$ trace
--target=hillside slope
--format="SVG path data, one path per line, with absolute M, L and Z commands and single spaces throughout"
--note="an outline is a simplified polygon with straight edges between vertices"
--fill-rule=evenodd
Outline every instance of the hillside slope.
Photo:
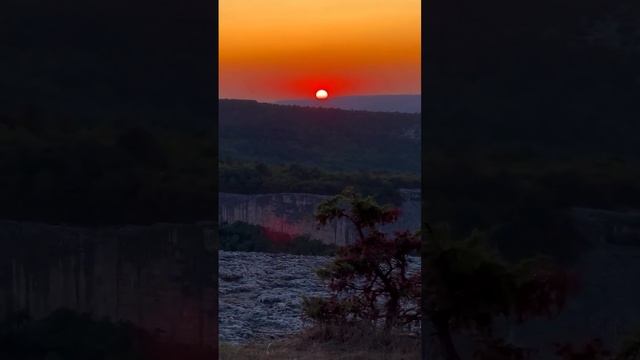
M 409 172 L 418 173 L 420 168 L 420 114 L 410 114 L 354 111 L 275 105 L 242 100 L 219 100 L 219 142 L 221 159 L 240 159 L 255 160 L 270 163 L 294 163 L 336 170 L 376 170 Z

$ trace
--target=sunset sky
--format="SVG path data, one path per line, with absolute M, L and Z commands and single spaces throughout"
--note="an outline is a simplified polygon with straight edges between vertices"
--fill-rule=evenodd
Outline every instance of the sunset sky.
M 219 86 L 220 98 L 252 99 L 267 101 L 280 99 L 312 98 L 318 89 L 325 88 L 331 96 L 383 94 L 420 94 L 420 0 L 219 0 Z

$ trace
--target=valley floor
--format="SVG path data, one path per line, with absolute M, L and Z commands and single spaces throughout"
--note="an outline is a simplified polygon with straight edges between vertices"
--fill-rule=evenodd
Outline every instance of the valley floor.
M 309 256 L 252 252 L 235 252 L 219 251 L 219 338 L 221 343 L 244 344 L 277 339 L 299 333 L 313 324 L 302 320 L 301 305 L 303 296 L 328 296 L 326 284 L 318 279 L 315 270 L 328 264 L 332 258 L 323 256 Z M 411 258 L 410 271 L 418 271 L 420 264 L 419 258 Z
M 219 251 L 219 334 L 221 342 L 242 343 L 285 336 L 301 331 L 307 324 L 303 323 L 301 316 L 301 304 L 303 296 L 327 296 L 326 285 L 321 282 L 315 274 L 315 270 L 327 264 L 331 258 L 319 256 L 303 256 L 284 254 L 274 254 L 254 252 L 233 252 Z

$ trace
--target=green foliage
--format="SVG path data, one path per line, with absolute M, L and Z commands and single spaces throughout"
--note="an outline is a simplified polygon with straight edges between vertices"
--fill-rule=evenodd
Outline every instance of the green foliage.
M 312 239 L 308 235 L 293 236 L 283 233 L 275 232 L 258 225 L 253 225 L 242 222 L 235 222 L 231 224 L 222 224 L 219 229 L 220 250 L 229 251 L 243 251 L 277 253 L 286 253 L 298 255 L 334 255 L 336 247 L 332 245 L 325 244 L 318 240 Z
M 295 165 L 269 165 L 244 161 L 224 161 L 219 164 L 220 172 L 216 172 L 216 153 L 213 129 L 209 126 L 203 127 L 196 123 L 169 123 L 131 118 L 116 120 L 70 116 L 62 121 L 53 114 L 16 112 L 0 114 L 0 192 L 4 200 L 0 206 L 0 217 L 8 219 L 91 224 L 145 223 L 156 222 L 189 222 L 213 218 L 216 191 L 244 193 L 297 192 L 332 194 L 347 185 L 354 185 L 361 191 L 386 202 L 399 203 L 400 199 L 397 188 L 419 188 L 420 182 L 416 175 L 402 174 L 354 172 L 329 172 L 318 168 Z M 31 116 L 34 121 L 24 121 L 26 116 Z M 220 183 L 219 190 L 215 185 L 218 178 Z
M 333 170 L 393 171 L 415 174 L 419 173 L 421 156 L 419 139 L 406 137 L 407 129 L 420 129 L 420 114 L 414 114 L 352 111 L 333 109 L 307 108 L 259 103 L 253 101 L 219 100 L 219 122 L 220 156 L 222 160 L 238 158 L 268 163 L 291 163 Z
M 132 4 L 119 0 L 107 2 L 71 0 L 53 7 L 45 1 L 27 2 L 8 1 L 0 15 L 5 30 L 0 33 L 0 51 L 3 55 L 0 89 L 0 199 L 0 218 L 91 225 L 163 222 L 189 222 L 212 219 L 215 213 L 215 111 L 210 98 L 216 94 L 211 84 L 213 53 L 206 45 L 211 37 L 205 9 L 193 3 L 175 7 L 144 0 Z M 149 6 L 154 7 L 154 17 L 147 18 Z M 139 26 L 143 17 L 146 26 Z
M 355 224 L 357 230 L 375 230 L 376 225 L 382 225 L 396 221 L 399 214 L 397 210 L 390 205 L 380 206 L 372 196 L 363 197 L 352 188 L 348 187 L 340 194 L 324 201 L 318 205 L 315 216 L 320 225 L 325 225 L 333 219 L 347 218 L 351 222 Z M 359 232 L 361 236 L 365 234 Z
M 466 237 L 475 227 L 485 232 L 490 243 L 498 248 L 505 258 L 514 261 L 538 254 L 552 255 L 556 261 L 567 262 L 574 260 L 587 246 L 576 231 L 569 211 L 570 207 L 588 207 L 617 210 L 634 209 L 640 201 L 640 167 L 635 160 L 608 158 L 604 156 L 585 158 L 581 155 L 554 159 L 539 158 L 515 159 L 495 158 L 478 150 L 472 154 L 443 155 L 436 153 L 426 154 L 425 163 L 430 175 L 423 178 L 423 187 L 426 211 L 433 224 L 448 224 L 453 234 L 459 238 Z
M 358 313 L 360 305 L 351 299 L 347 299 L 342 301 L 327 301 L 326 299 L 315 297 L 303 297 L 302 306 L 302 313 L 308 318 L 326 325 L 346 325 L 346 321 L 351 323 L 361 319 L 353 319 L 352 314 Z
M 442 2 L 424 20 L 433 27 L 428 41 L 431 55 L 427 69 L 430 87 L 424 89 L 423 111 L 427 116 L 422 129 L 424 149 L 424 194 L 426 212 L 432 222 L 449 224 L 458 239 L 479 227 L 505 258 L 515 261 L 537 254 L 553 255 L 556 260 L 567 262 L 577 259 L 587 246 L 573 228 L 568 209 L 577 206 L 616 210 L 637 209 L 640 202 L 640 171 L 637 140 L 632 134 L 638 134 L 640 107 L 633 99 L 639 96 L 638 76 L 637 25 L 631 21 L 640 11 L 639 2 L 595 0 L 555 2 L 551 1 L 515 2 L 496 0 L 478 1 Z M 487 55 L 476 57 L 464 56 L 470 53 Z
M 422 254 L 424 273 L 423 310 L 426 318 L 432 325 L 446 358 L 451 360 L 460 358 L 452 339 L 453 332 L 469 332 L 476 333 L 481 341 L 481 353 L 510 356 L 519 356 L 512 359 L 524 359 L 527 353 L 524 349 L 519 349 L 491 336 L 495 318 L 501 317 L 518 322 L 525 321 L 532 317 L 552 316 L 559 312 L 573 289 L 573 280 L 569 275 L 547 259 L 543 258 L 529 259 L 517 264 L 511 264 L 503 260 L 486 245 L 485 236 L 481 233 L 475 232 L 466 240 L 456 240 L 445 230 L 437 229 L 429 235 L 422 248 Z
M 212 132 L 200 130 L 197 126 L 171 127 L 132 119 L 126 123 L 103 119 L 79 118 L 69 119 L 61 125 L 53 115 L 43 115 L 36 129 L 23 122 L 22 114 L 1 114 L 0 120 L 0 162 L 0 193 L 5 200 L 0 206 L 0 218 L 22 220 L 87 224 L 105 224 L 171 222 L 189 222 L 212 218 L 215 213 L 215 153 L 209 151 Z
M 635 332 L 637 333 L 630 337 L 623 343 L 620 351 L 615 358 L 615 360 L 640 360 L 640 332 Z
M 499 315 L 514 318 L 521 322 L 529 316 L 553 315 L 561 310 L 574 285 L 573 279 L 553 263 L 550 259 L 543 257 L 529 258 L 514 264 L 502 260 L 497 253 L 487 246 L 482 235 L 476 232 L 470 237 L 461 241 L 431 239 L 424 244 L 423 260 L 429 276 L 426 283 L 431 285 L 426 292 L 430 298 L 430 308 L 449 311 L 458 318 L 454 321 L 464 327 L 472 326 L 480 330 L 487 330 L 491 328 L 491 320 Z
M 408 273 L 409 255 L 417 251 L 421 245 L 417 234 L 406 231 L 389 236 L 379 231 L 378 226 L 395 221 L 398 217 L 397 209 L 387 206 L 379 206 L 372 197 L 363 197 L 351 189 L 346 189 L 340 194 L 322 202 L 316 212 L 316 219 L 321 226 L 333 220 L 346 218 L 356 230 L 356 239 L 354 243 L 339 248 L 335 259 L 328 265 L 318 270 L 317 275 L 327 283 L 331 294 L 329 298 L 304 298 L 303 309 L 305 316 L 322 324 L 366 324 L 374 330 L 381 328 L 386 332 L 412 324 L 420 319 L 421 273 Z
M 351 186 L 363 193 L 372 195 L 380 202 L 398 204 L 402 201 L 397 190 L 401 188 L 417 188 L 421 186 L 420 178 L 414 174 L 409 174 L 382 172 L 329 171 L 315 167 L 307 167 L 294 164 L 270 165 L 259 162 L 232 160 L 219 162 L 219 188 L 221 192 L 252 194 L 287 192 L 297 192 L 330 195 L 336 194 L 346 187 Z
M 425 69 L 430 86 L 423 88 L 423 167 L 424 197 L 431 222 L 448 222 L 459 237 L 465 237 L 475 226 L 487 232 L 499 232 L 493 240 L 507 258 L 515 260 L 539 253 L 553 254 L 558 260 L 569 261 L 577 258 L 584 245 L 571 234 L 570 222 L 561 220 L 570 206 L 581 206 L 614 210 L 637 209 L 640 202 L 640 154 L 636 135 L 640 130 L 639 78 L 638 23 L 633 21 L 640 13 L 640 3 L 632 0 L 567 0 L 560 3 L 550 0 L 517 2 L 501 0 L 474 1 L 462 0 L 438 4 L 423 21 L 430 26 L 428 65 Z M 483 55 L 469 57 L 470 53 Z
M 428 309 L 437 309 L 438 312 L 451 314 L 452 320 L 460 327 L 476 327 L 480 329 L 490 329 L 492 319 L 499 315 L 507 315 L 510 311 L 509 307 L 515 285 L 508 268 L 502 261 L 483 244 L 472 239 L 464 241 L 439 242 L 435 240 L 426 242 L 423 254 L 424 266 L 428 268 L 427 275 L 425 293 L 427 299 Z

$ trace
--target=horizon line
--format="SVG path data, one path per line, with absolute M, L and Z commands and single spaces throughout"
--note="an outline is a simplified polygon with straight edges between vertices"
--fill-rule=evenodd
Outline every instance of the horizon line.
M 268 103 L 272 103 L 280 101 L 299 101 L 310 100 L 310 101 L 317 100 L 313 97 L 288 98 L 272 99 L 242 98 L 238 97 L 220 97 L 219 95 L 218 100 L 237 100 L 254 101 Z M 408 96 L 421 96 L 421 93 L 404 93 L 400 94 L 369 94 L 347 95 L 334 96 L 322 101 L 329 101 L 333 99 L 341 98 L 360 97 L 377 97 Z

